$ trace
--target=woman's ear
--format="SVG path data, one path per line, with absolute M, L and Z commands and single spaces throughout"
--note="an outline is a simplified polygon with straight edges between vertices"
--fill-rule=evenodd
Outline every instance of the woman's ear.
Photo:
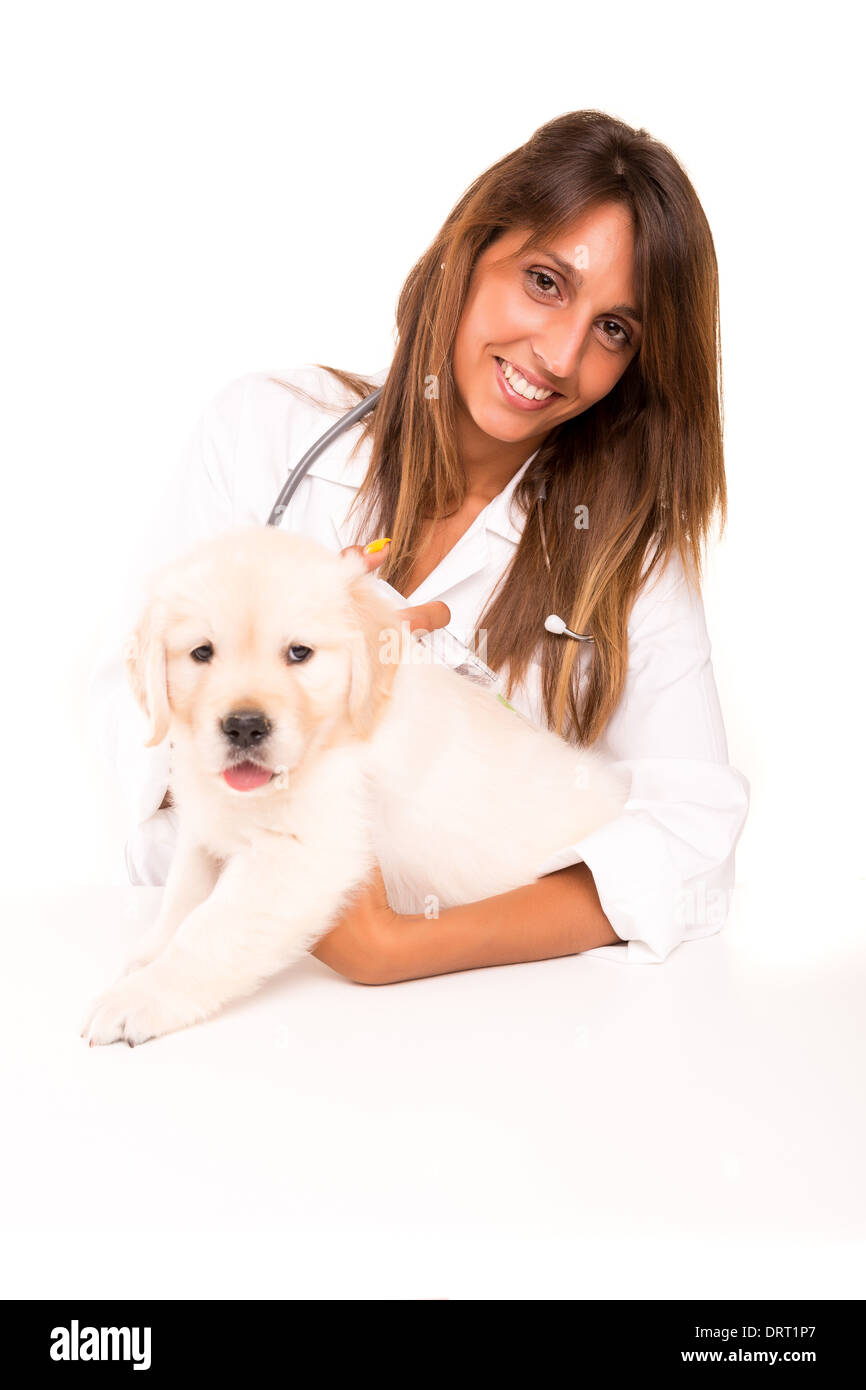
M 350 583 L 349 595 L 357 626 L 352 639 L 351 666 L 348 713 L 352 727 L 360 738 L 367 739 L 375 728 L 387 705 L 399 662 L 394 653 L 395 640 L 388 640 L 389 633 L 399 636 L 399 624 L 392 604 L 375 590 L 362 560 L 362 569 Z M 344 563 L 351 557 L 343 556 Z
M 149 747 L 160 743 L 168 732 L 171 715 L 168 699 L 164 634 L 165 628 L 162 606 L 157 599 L 151 598 L 144 610 L 137 627 L 124 645 L 124 664 L 133 693 L 150 726 L 144 746 Z

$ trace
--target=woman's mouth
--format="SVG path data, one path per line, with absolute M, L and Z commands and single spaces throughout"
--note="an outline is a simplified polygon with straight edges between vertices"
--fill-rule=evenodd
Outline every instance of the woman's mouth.
M 496 377 L 499 387 L 505 398 L 509 403 L 522 410 L 540 410 L 551 402 L 562 398 L 563 394 L 546 388 L 536 387 L 528 384 L 516 367 L 505 359 L 494 357 Z

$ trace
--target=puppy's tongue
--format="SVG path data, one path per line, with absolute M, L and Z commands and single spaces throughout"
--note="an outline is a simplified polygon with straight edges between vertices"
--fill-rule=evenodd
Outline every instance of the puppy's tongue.
M 265 784 L 270 780 L 272 775 L 269 770 L 249 762 L 242 762 L 224 770 L 223 775 L 225 781 L 233 789 L 244 791 L 257 788 Z

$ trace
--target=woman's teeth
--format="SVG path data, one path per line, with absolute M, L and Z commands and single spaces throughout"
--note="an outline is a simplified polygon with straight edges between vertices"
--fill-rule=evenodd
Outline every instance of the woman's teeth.
M 529 385 L 519 372 L 506 359 L 498 359 L 503 373 L 513 391 L 529 400 L 544 400 L 556 394 L 553 390 Z

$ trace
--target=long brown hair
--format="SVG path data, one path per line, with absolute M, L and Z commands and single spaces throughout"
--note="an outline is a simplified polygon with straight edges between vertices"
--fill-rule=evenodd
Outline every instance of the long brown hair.
M 358 438 L 372 437 L 370 465 L 352 507 L 364 507 L 362 534 L 392 537 L 388 557 L 377 572 L 399 590 L 417 557 L 426 518 L 447 515 L 462 503 L 467 485 L 456 447 L 453 345 L 474 266 L 484 250 L 510 229 L 533 229 L 517 253 L 568 230 L 580 215 L 603 204 L 622 203 L 631 213 L 634 232 L 634 287 L 643 321 L 640 348 L 612 390 L 584 412 L 553 427 L 514 492 L 514 506 L 526 515 L 520 543 L 477 624 L 486 631 L 486 661 L 497 670 L 507 668 L 507 692 L 512 693 L 534 655 L 542 662 L 542 695 L 548 726 L 570 741 L 589 745 L 599 737 L 620 699 L 628 666 L 627 619 L 637 592 L 676 550 L 690 584 L 701 590 L 702 554 L 716 510 L 721 535 L 726 519 L 717 263 L 709 224 L 686 173 L 666 145 L 602 112 L 582 109 L 553 119 L 472 182 L 404 283 L 397 306 L 398 345 L 377 405 L 365 418 Z M 543 631 L 544 617 L 558 612 L 572 630 L 594 636 L 593 645 L 568 641 Z M 358 375 L 327 367 L 353 394 L 364 397 L 376 387 Z M 575 529 L 575 508 L 588 507 L 589 528 Z

